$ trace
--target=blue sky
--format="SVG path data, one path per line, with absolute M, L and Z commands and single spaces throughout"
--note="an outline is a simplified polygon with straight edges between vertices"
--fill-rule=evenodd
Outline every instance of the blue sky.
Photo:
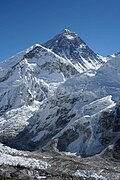
M 42 43 L 48 40 L 65 28 L 69 29 L 79 34 L 82 39 L 96 52 L 104 56 L 115 52 L 120 51 L 120 0 L 0 0 L 0 60 L 3 60 L 28 47 L 36 43 Z

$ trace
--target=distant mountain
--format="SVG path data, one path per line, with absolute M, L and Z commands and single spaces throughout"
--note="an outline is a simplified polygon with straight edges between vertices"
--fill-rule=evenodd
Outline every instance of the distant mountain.
M 55 36 L 55 37 L 43 44 L 43 46 L 50 49 L 54 52 L 60 56 L 66 58 L 64 59 L 68 59 L 74 64 L 75 64 L 78 69 L 82 72 L 83 72 L 89 69 L 99 68 L 101 65 L 105 60 L 104 58 L 93 52 L 81 38 L 75 33 L 70 31 L 71 30 L 64 29 L 61 33 Z
M 111 55 L 108 55 L 108 58 L 115 57 L 119 56 L 120 54 L 120 52 L 117 52 Z

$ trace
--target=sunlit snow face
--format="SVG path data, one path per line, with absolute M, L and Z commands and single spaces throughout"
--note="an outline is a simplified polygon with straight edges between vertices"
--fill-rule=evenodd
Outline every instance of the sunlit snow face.
M 67 34 L 66 33 L 65 37 L 70 40 L 72 40 L 76 37 L 71 36 L 73 35 Z
M 84 44 L 80 44 L 80 48 L 85 49 L 86 47 L 86 45 Z

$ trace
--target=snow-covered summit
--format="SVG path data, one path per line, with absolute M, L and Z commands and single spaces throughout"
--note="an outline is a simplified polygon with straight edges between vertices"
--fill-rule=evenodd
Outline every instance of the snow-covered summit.
M 74 32 L 71 31 L 67 29 L 63 29 L 61 32 L 61 35 L 70 40 L 73 40 L 79 36 Z
M 66 58 L 64 59 L 68 59 L 79 68 L 81 72 L 83 72 L 89 69 L 94 69 L 100 67 L 101 65 L 104 61 L 102 57 L 93 52 L 81 38 L 75 33 L 67 29 L 64 29 L 61 33 L 57 35 L 42 45 L 50 49 L 54 52 L 60 56 Z
M 116 52 L 116 53 L 111 54 L 113 55 L 108 55 L 108 58 L 112 58 L 113 57 L 114 58 L 120 55 L 120 52 Z

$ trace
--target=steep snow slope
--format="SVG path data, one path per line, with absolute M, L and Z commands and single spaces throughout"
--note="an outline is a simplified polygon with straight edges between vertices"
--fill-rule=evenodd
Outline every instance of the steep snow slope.
M 0 107 L 0 111 L 2 115 L 4 111 L 13 108 L 17 108 L 23 105 L 28 105 L 35 100 L 40 102 L 47 97 L 52 94 L 54 94 L 54 91 L 59 84 L 59 83 L 64 81 L 69 78 L 81 72 L 91 68 L 97 68 L 101 65 L 102 59 L 98 56 L 90 49 L 88 47 L 76 34 L 69 31 L 65 29 L 62 33 L 57 36 L 50 41 L 51 46 L 54 46 L 54 42 L 58 42 L 55 46 L 63 53 L 56 51 L 52 48 L 57 54 L 48 49 L 37 44 L 38 45 L 33 46 L 26 50 L 20 53 L 8 60 L 0 64 L 0 85 L 1 89 L 0 94 L 0 100 L 1 102 Z M 81 66 L 79 60 L 83 63 L 84 69 L 85 70 L 81 70 Z M 69 52 L 69 57 L 65 56 L 66 52 Z M 48 42 L 43 45 L 47 46 Z M 77 51 L 77 56 L 75 55 Z M 85 46 L 83 49 L 83 45 Z M 60 40 L 60 46 L 59 44 Z
M 13 102 L 14 101 L 14 97 L 9 99 L 9 93 L 11 97 L 14 94 L 20 96 L 20 100 L 22 95 L 23 96 L 23 104 L 28 101 L 27 97 L 31 95 L 31 100 L 32 98 L 36 99 L 36 96 L 41 96 L 39 95 L 43 93 L 42 97 L 46 95 L 47 95 L 47 91 L 49 91 L 49 87 L 47 83 L 57 83 L 61 82 L 70 77 L 78 73 L 78 72 L 72 64 L 64 59 L 54 54 L 54 53 L 47 49 L 39 45 L 37 45 L 33 47 L 24 52 L 23 52 L 12 58 L 7 61 L 0 64 L 0 85 L 2 89 L 1 96 L 1 97 L 4 102 L 4 106 L 8 104 L 10 106 L 14 104 L 15 103 L 22 104 L 22 102 L 16 102 L 18 101 Z M 20 101 L 18 96 L 17 100 Z M 17 93 L 10 92 L 12 91 L 16 92 Z M 5 101 L 13 101 L 11 102 L 7 102 Z M 40 97 L 37 97 L 38 100 Z M 54 86 L 50 86 L 51 88 Z M 44 98 L 39 99 L 41 100 Z M 39 91 L 38 93 L 36 92 Z M 6 97 L 5 99 L 3 98 Z M 2 102 L 1 105 L 2 107 Z
M 7 130 L 9 129 L 13 135 L 17 132 L 26 126 L 28 123 L 27 121 L 39 107 L 43 100 L 54 94 L 55 90 L 60 83 L 73 76 L 79 73 L 75 67 L 71 62 L 64 59 L 60 57 L 51 51 L 45 48 L 40 45 L 36 45 L 20 53 L 8 60 L 4 62 L 0 63 L 0 116 L 1 114 L 0 121 L 0 132 L 5 133 L 5 135 L 11 133 Z M 17 117 L 17 122 L 16 120 Z
M 97 71 L 91 70 L 87 72 L 80 75 L 74 77 L 61 84 L 56 91 L 55 95 L 45 102 L 42 108 L 33 118 L 38 120 L 33 127 L 29 126 L 30 130 L 29 134 L 27 138 L 32 136 L 31 142 L 37 143 L 41 148 L 44 147 L 44 148 L 50 145 L 50 141 L 57 139 L 57 146 L 59 150 L 64 151 L 76 152 L 83 156 L 88 156 L 93 155 L 100 152 L 111 143 L 112 143 L 119 139 L 120 135 L 120 127 L 119 110 L 119 106 L 116 107 L 116 102 L 119 98 L 120 86 L 120 56 L 115 57 L 117 58 L 113 58 Z
M 72 63 L 76 65 L 76 67 L 81 71 L 79 72 L 83 72 L 89 69 L 96 69 L 100 67 L 101 65 L 105 60 L 106 59 L 102 57 L 93 52 L 81 38 L 75 33 L 70 31 L 71 30 L 64 29 L 61 33 L 57 35 L 52 39 L 42 45 L 50 49 L 54 52 L 60 56 L 65 58 L 71 60 Z

